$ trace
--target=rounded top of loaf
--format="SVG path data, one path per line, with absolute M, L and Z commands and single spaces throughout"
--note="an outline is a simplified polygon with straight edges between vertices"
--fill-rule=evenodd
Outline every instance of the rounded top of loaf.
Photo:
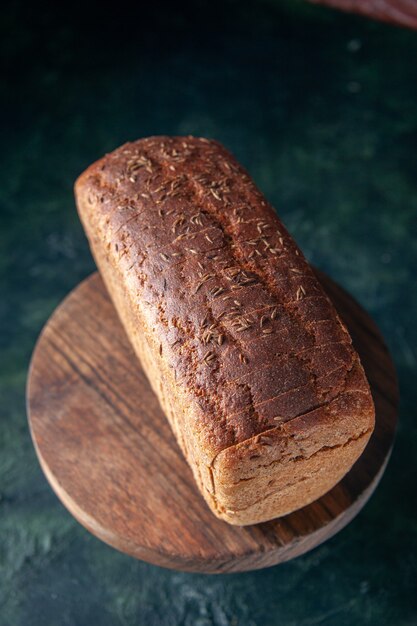
M 194 429 L 204 441 L 208 461 L 220 452 L 268 432 L 274 436 L 294 420 L 302 421 L 310 414 L 326 421 L 341 417 L 353 420 L 359 415 L 372 422 L 373 405 L 365 375 L 346 328 L 306 260 L 271 206 L 247 173 L 220 143 L 203 138 L 159 136 L 128 143 L 91 165 L 76 181 L 76 196 L 82 219 L 94 223 L 95 233 L 105 240 L 109 259 L 122 277 L 143 326 L 141 330 L 159 354 L 164 365 L 174 378 L 184 407 L 194 406 Z M 331 409 L 337 405 L 338 416 Z

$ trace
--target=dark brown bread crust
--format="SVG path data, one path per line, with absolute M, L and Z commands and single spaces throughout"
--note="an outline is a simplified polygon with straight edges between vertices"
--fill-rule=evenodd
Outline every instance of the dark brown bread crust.
M 174 430 L 191 465 L 213 466 L 220 453 L 267 431 L 278 434 L 292 421 L 310 415 L 321 415 L 321 419 L 337 421 L 329 408 L 345 401 L 343 428 L 344 441 L 366 433 L 366 441 L 373 427 L 373 405 L 367 381 L 347 331 L 302 254 L 248 174 L 218 142 L 190 137 L 153 137 L 125 145 L 91 166 L 77 181 L 76 192 L 79 210 L 94 252 L 111 292 L 118 290 L 112 267 L 126 290 L 118 296 L 127 310 L 137 306 L 138 324 L 147 337 L 147 348 L 136 348 L 141 357 L 148 348 L 152 363 L 147 370 L 156 372 L 155 351 L 167 376 L 173 376 L 177 404 Z M 131 336 L 134 330 L 135 317 L 126 312 L 124 322 Z M 332 445 L 325 437 L 320 446 Z M 196 477 L 209 490 L 205 479 Z

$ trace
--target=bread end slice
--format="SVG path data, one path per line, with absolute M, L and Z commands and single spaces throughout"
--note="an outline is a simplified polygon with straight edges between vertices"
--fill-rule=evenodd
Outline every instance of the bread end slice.
M 226 449 L 218 454 L 212 464 L 213 499 L 211 506 L 218 517 L 233 525 L 250 525 L 286 515 L 315 501 L 335 486 L 345 475 L 361 455 L 373 432 L 375 418 L 373 401 L 358 357 L 346 381 L 345 390 L 331 402 L 248 440 Z

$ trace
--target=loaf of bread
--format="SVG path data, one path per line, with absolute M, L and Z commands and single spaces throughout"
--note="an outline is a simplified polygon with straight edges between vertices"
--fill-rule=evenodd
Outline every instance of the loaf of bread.
M 248 525 L 280 517 L 313 501 L 333 487 L 345 475 L 362 452 L 374 428 L 374 407 L 365 374 L 348 332 L 307 261 L 251 178 L 220 143 L 202 138 L 160 136 L 126 144 L 89 167 L 77 180 L 75 188 L 77 205 L 95 260 L 134 348 L 165 413 L 200 490 L 214 514 L 231 524 Z

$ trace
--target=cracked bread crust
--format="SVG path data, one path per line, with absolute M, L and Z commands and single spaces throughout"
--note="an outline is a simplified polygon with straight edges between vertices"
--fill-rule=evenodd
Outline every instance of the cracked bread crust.
M 95 258 L 124 325 L 199 485 L 201 492 L 216 515 L 233 524 L 251 524 L 283 515 L 316 499 L 337 483 L 359 457 L 374 428 L 374 408 L 368 384 L 348 333 L 305 258 L 247 173 L 218 142 L 190 137 L 153 137 L 124 145 L 88 168 L 75 183 L 77 206 Z

